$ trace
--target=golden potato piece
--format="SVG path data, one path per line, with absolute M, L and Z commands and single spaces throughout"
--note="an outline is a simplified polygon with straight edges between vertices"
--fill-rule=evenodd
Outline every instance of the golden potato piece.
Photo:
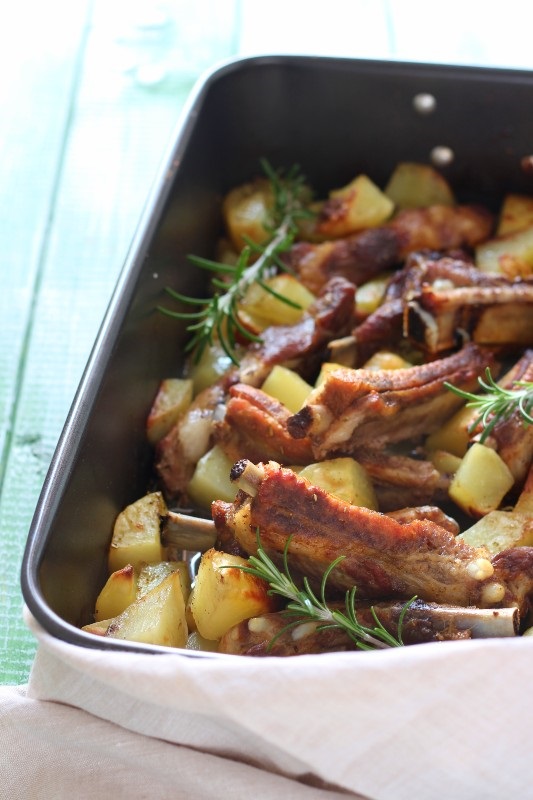
M 224 350 L 218 341 L 214 341 L 209 347 L 205 347 L 200 358 L 191 365 L 189 376 L 193 383 L 193 394 L 195 396 L 205 389 L 214 384 L 233 366 L 233 362 Z M 236 346 L 236 354 L 239 354 L 239 348 Z
M 527 276 L 533 274 L 533 224 L 530 227 L 502 236 L 491 239 L 477 246 L 475 252 L 475 261 L 478 268 L 483 272 L 501 274 L 510 279 Z
M 130 564 L 112 573 L 98 596 L 95 606 L 94 618 L 97 622 L 118 616 L 122 611 L 136 599 L 137 593 L 137 576 L 132 565 Z
M 463 406 L 456 412 L 437 430 L 426 438 L 426 446 L 429 451 L 442 450 L 452 454 L 461 458 L 465 455 L 469 445 L 471 437 L 470 428 L 475 419 L 479 414 L 476 408 Z
M 193 383 L 191 379 L 170 378 L 162 381 L 147 419 L 147 438 L 151 444 L 155 444 L 167 434 L 177 421 L 181 414 L 189 407 L 193 397 Z
M 461 463 L 461 458 L 458 456 L 444 450 L 433 450 L 430 454 L 430 460 L 437 470 L 443 475 L 454 475 Z
M 274 610 L 274 602 L 268 594 L 268 583 L 238 568 L 247 564 L 246 559 L 210 548 L 202 557 L 194 586 L 190 596 L 188 605 L 195 622 L 197 630 L 201 637 L 211 641 L 220 639 L 223 634 L 232 627 L 242 621 Z
M 137 593 L 134 599 L 138 599 L 149 592 L 154 588 L 173 572 L 178 572 L 181 582 L 183 595 L 186 601 L 190 593 L 191 585 L 191 581 L 189 571 L 189 567 L 186 561 L 164 561 L 154 564 L 146 564 L 141 570 L 137 582 Z
M 496 235 L 502 236 L 522 230 L 527 228 L 533 226 L 533 197 L 516 194 L 507 194 L 504 199 L 501 210 Z
M 205 509 L 209 509 L 213 500 L 218 499 L 232 502 L 235 498 L 237 489 L 230 479 L 230 472 L 234 462 L 229 459 L 219 445 L 215 446 L 201 457 L 197 464 L 193 475 L 187 487 L 187 493 L 193 503 Z
M 305 311 L 316 298 L 295 276 L 285 273 L 281 273 L 263 282 L 275 293 L 282 296 L 295 305 L 291 305 L 280 299 L 257 283 L 252 283 L 239 305 L 239 315 L 244 325 L 258 333 L 273 325 L 292 325 L 299 321 Z
M 154 492 L 146 495 L 124 509 L 118 516 L 115 523 L 108 556 L 108 567 L 110 573 L 117 571 L 129 564 L 138 572 L 145 563 L 152 563 L 164 560 L 164 549 L 161 544 L 160 533 L 160 518 L 168 512 L 161 492 Z
M 514 483 L 514 478 L 508 467 L 495 450 L 479 443 L 474 443 L 467 451 L 450 485 L 449 492 L 450 497 L 465 511 L 473 516 L 482 516 L 497 509 L 503 499 Z
M 372 355 L 370 359 L 367 360 L 363 366 L 364 369 L 376 370 L 387 369 L 402 369 L 414 366 L 401 356 L 393 352 L 389 351 L 381 350 Z
M 455 204 L 455 198 L 450 186 L 445 178 L 434 168 L 427 164 L 408 162 L 402 162 L 396 166 L 384 190 L 387 197 L 391 199 L 397 209 L 428 207 L 434 205 L 445 205 L 449 206 Z
M 186 649 L 205 652 L 216 652 L 218 649 L 218 640 L 210 640 L 206 639 L 199 634 L 198 631 L 194 630 L 189 635 L 186 646 Z
M 330 192 L 329 199 L 323 204 L 317 219 L 316 228 L 318 233 L 329 238 L 343 237 L 361 230 L 383 224 L 392 214 L 394 207 L 393 202 L 365 175 L 359 175 L 345 187 Z
M 351 504 L 377 510 L 378 504 L 372 483 L 365 469 L 351 457 L 343 457 L 315 463 L 307 466 L 299 471 L 300 477 L 304 477 L 314 485 L 335 496 Z
M 255 181 L 243 184 L 232 189 L 226 196 L 223 202 L 222 210 L 227 232 L 234 247 L 240 252 L 245 245 L 248 238 L 259 245 L 268 240 L 270 233 L 268 229 L 270 214 L 274 199 L 271 183 L 265 178 L 260 178 Z
M 262 385 L 262 391 L 281 402 L 294 414 L 301 409 L 313 388 L 295 372 L 282 366 L 276 364 Z
M 156 587 L 129 606 L 124 612 L 114 619 L 108 628 L 105 635 L 109 637 L 142 643 L 172 647 L 185 647 L 188 636 L 188 632 L 185 616 L 185 602 L 183 596 L 179 572 L 172 572 L 160 583 Z
M 95 635 L 101 636 L 105 636 L 108 629 L 110 625 L 114 620 L 114 618 L 107 619 L 101 620 L 82 626 L 82 630 Z
M 457 537 L 475 547 L 485 547 L 493 555 L 508 548 L 524 546 L 533 546 L 533 517 L 513 511 L 506 511 L 496 510 L 489 513 Z
M 385 272 L 366 282 L 357 288 L 355 298 L 356 314 L 360 317 L 364 317 L 368 316 L 376 310 L 381 304 L 392 273 Z

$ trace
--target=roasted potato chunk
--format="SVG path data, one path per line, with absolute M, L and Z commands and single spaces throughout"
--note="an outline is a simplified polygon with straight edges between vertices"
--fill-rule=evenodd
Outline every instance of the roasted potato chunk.
M 187 493 L 192 502 L 205 509 L 209 508 L 213 500 L 220 499 L 230 502 L 235 498 L 236 490 L 229 477 L 233 463 L 226 455 L 219 445 L 214 445 L 198 462 L 192 478 L 187 487 Z
M 510 279 L 525 277 L 533 273 L 533 225 L 525 229 L 520 229 L 506 235 L 494 238 L 480 244 L 476 248 L 475 257 L 478 268 L 484 272 L 501 274 Z
M 288 368 L 276 364 L 262 386 L 262 391 L 281 402 L 294 414 L 301 409 L 313 388 L 296 373 Z
M 160 519 L 168 512 L 161 492 L 153 492 L 143 497 L 126 507 L 118 516 L 115 522 L 108 558 L 109 573 L 117 571 L 129 564 L 138 572 L 145 563 L 154 563 L 164 560 L 164 549 L 161 543 L 160 532 Z
M 189 407 L 193 397 L 193 383 L 191 379 L 170 378 L 162 381 L 147 419 L 147 438 L 151 444 L 155 444 L 166 435 L 177 421 L 180 415 Z
M 533 226 L 533 197 L 516 194 L 509 194 L 505 196 L 501 209 L 496 234 L 502 236 L 520 231 Z
M 274 610 L 274 603 L 268 592 L 268 584 L 239 568 L 246 565 L 246 559 L 212 549 L 203 554 L 195 583 L 189 601 L 189 608 L 199 634 L 207 640 L 218 640 L 227 630 L 243 620 Z
M 254 332 L 259 333 L 269 326 L 276 325 L 292 325 L 299 321 L 305 311 L 316 298 L 300 281 L 290 274 L 282 273 L 265 281 L 271 292 L 256 283 L 251 285 L 239 305 L 239 317 L 242 323 Z M 286 298 L 292 305 L 281 300 L 273 292 Z
M 96 622 L 115 617 L 124 611 L 126 607 L 135 601 L 137 594 L 137 575 L 132 565 L 129 564 L 124 567 L 112 573 L 98 596 L 95 606 L 94 618 Z
M 515 512 L 496 510 L 489 513 L 478 521 L 471 527 L 457 536 L 473 547 L 485 547 L 492 555 L 512 547 L 533 546 L 533 517 Z
M 155 564 L 146 564 L 141 570 L 137 582 L 137 591 L 136 600 L 148 593 L 173 572 L 177 572 L 180 576 L 182 591 L 186 601 L 190 593 L 191 583 L 187 561 L 163 561 Z
M 330 192 L 329 198 L 321 207 L 316 224 L 316 229 L 319 234 L 328 238 L 344 237 L 363 229 L 377 226 L 384 223 L 392 214 L 394 207 L 393 202 L 365 175 L 359 175 L 345 187 Z
M 505 496 L 514 484 L 514 478 L 506 464 L 494 450 L 480 443 L 474 443 L 467 451 L 453 479 L 449 489 L 450 497 L 464 510 L 473 516 L 481 516 L 497 509 Z
M 397 209 L 428 207 L 434 205 L 455 205 L 455 199 L 453 191 L 445 178 L 436 169 L 429 165 L 421 163 L 401 162 L 395 168 L 384 190 L 387 197 L 391 199 Z
M 108 637 L 149 644 L 171 647 L 185 647 L 188 636 L 188 631 L 185 616 L 185 605 L 179 572 L 175 571 L 170 574 L 153 589 L 126 608 L 124 612 L 114 619 L 109 626 L 105 635 Z
M 222 211 L 226 227 L 230 240 L 238 252 L 246 245 L 246 240 L 250 240 L 258 244 L 265 242 L 271 236 L 268 228 L 270 220 L 270 212 L 274 201 L 274 197 L 270 181 L 265 178 L 259 178 L 254 181 L 237 186 L 227 194 L 224 200 Z
M 304 477 L 314 485 L 352 505 L 363 506 L 371 509 L 378 510 L 378 504 L 372 483 L 364 468 L 352 458 L 346 457 L 327 460 L 309 465 L 299 471 L 300 477 Z

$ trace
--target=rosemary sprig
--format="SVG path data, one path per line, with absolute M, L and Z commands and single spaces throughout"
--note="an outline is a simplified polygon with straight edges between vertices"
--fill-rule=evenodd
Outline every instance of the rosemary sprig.
M 337 609 L 330 609 L 325 598 L 327 581 L 332 571 L 345 558 L 341 555 L 329 565 L 322 576 L 320 592 L 320 597 L 315 596 L 307 578 L 303 578 L 301 589 L 297 586 L 291 576 L 288 563 L 288 554 L 291 538 L 286 541 L 283 557 L 283 572 L 274 564 L 261 545 L 258 531 L 257 538 L 257 555 L 248 557 L 248 565 L 238 568 L 266 581 L 270 585 L 269 593 L 278 595 L 289 601 L 283 613 L 298 617 L 277 633 L 270 645 L 286 630 L 301 623 L 303 618 L 319 622 L 318 629 L 339 628 L 345 631 L 359 649 L 368 650 L 403 646 L 402 630 L 405 613 L 415 598 L 407 602 L 402 610 L 398 621 L 397 638 L 385 629 L 372 607 L 372 612 L 376 625 L 371 628 L 358 623 L 355 605 L 356 586 L 347 591 L 345 598 L 345 612 Z
M 212 345 L 216 337 L 231 361 L 237 365 L 236 344 L 238 333 L 248 341 L 262 341 L 259 337 L 243 326 L 239 319 L 238 305 L 251 285 L 257 283 L 265 290 L 290 306 L 299 308 L 298 304 L 271 289 L 265 280 L 275 269 L 287 270 L 279 256 L 291 247 L 297 232 L 297 221 L 310 215 L 305 205 L 306 194 L 304 179 L 296 166 L 284 174 L 275 171 L 267 161 L 262 159 L 262 167 L 271 184 L 273 195 L 273 204 L 270 220 L 264 225 L 270 235 L 266 243 L 261 245 L 249 240 L 241 252 L 236 265 L 229 265 L 191 255 L 188 259 L 197 266 L 226 276 L 227 280 L 216 277 L 211 281 L 216 293 L 209 299 L 187 297 L 167 287 L 167 293 L 175 300 L 198 309 L 190 312 L 174 311 L 161 306 L 157 309 L 167 315 L 178 319 L 191 320 L 186 330 L 193 334 L 186 347 L 186 351 L 193 351 L 198 361 L 207 345 Z M 255 259 L 251 264 L 252 254 Z
M 480 394 L 471 393 L 458 388 L 449 383 L 445 382 L 445 387 L 459 396 L 467 400 L 466 406 L 478 409 L 479 412 L 469 427 L 470 432 L 474 431 L 480 424 L 483 429 L 479 438 L 480 444 L 486 440 L 497 423 L 510 417 L 512 413 L 518 410 L 526 425 L 533 424 L 533 417 L 531 413 L 533 409 L 533 382 L 521 381 L 514 381 L 513 388 L 507 389 L 499 385 L 493 378 L 489 366 L 485 372 L 485 379 L 479 377 L 478 382 L 484 393 Z

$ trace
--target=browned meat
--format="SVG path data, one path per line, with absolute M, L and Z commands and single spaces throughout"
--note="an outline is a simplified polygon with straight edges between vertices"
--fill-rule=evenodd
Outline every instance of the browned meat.
M 387 293 L 387 298 L 400 297 L 408 299 L 421 292 L 424 286 L 436 284 L 450 288 L 471 287 L 488 287 L 509 286 L 512 282 L 502 275 L 485 273 L 477 268 L 466 253 L 460 252 L 452 254 L 443 255 L 439 252 L 420 250 L 409 255 L 402 270 L 395 276 L 395 280 L 389 286 Z
M 287 424 L 292 414 L 281 403 L 265 394 L 262 390 L 242 384 L 236 384 L 230 388 L 224 419 L 214 425 L 214 438 L 222 447 L 233 462 L 244 458 L 255 462 L 273 460 L 286 465 L 303 465 L 311 463 L 314 459 L 310 438 L 306 436 L 296 439 L 289 435 Z M 438 503 L 446 500 L 449 481 L 427 460 L 365 447 L 354 451 L 354 457 L 366 470 L 374 486 L 380 509 L 384 511 L 395 510 L 407 506 L 419 506 L 430 501 Z
M 354 329 L 353 333 L 354 341 L 354 366 L 359 366 L 365 363 L 373 354 L 382 349 L 397 350 L 402 341 L 404 330 L 404 304 L 401 298 L 395 298 L 387 300 Z
M 405 330 L 407 336 L 423 344 L 430 353 L 437 353 L 455 347 L 459 336 L 468 335 L 472 341 L 486 345 L 510 345 L 514 347 L 533 344 L 533 282 L 515 281 L 506 286 L 437 287 L 433 285 L 425 285 L 419 294 L 411 294 L 406 301 L 407 312 Z
M 439 504 L 448 500 L 449 479 L 438 471 L 430 461 L 405 455 L 390 453 L 385 449 L 378 450 L 365 448 L 356 451 L 353 456 L 365 469 L 372 481 L 380 510 L 385 512 L 398 510 L 406 506 L 419 506 L 430 502 Z
M 263 461 L 272 459 L 287 464 L 302 465 L 311 463 L 313 456 L 309 439 L 305 438 L 297 440 L 291 437 L 287 429 L 287 421 L 292 414 L 284 405 L 259 389 L 239 383 L 230 388 L 224 419 L 215 425 L 214 437 L 233 461 L 246 458 L 252 461 Z
M 461 404 L 462 400 L 444 387 L 444 382 L 448 381 L 459 388 L 472 391 L 478 387 L 477 378 L 487 366 L 494 366 L 494 357 L 490 351 L 468 343 L 458 353 L 423 365 L 397 370 L 373 370 L 341 368 L 329 372 L 325 380 L 310 396 L 306 405 L 288 420 L 289 432 L 296 438 L 310 436 L 315 457 L 321 459 L 337 454 L 350 454 L 369 446 L 375 449 L 381 446 L 425 435 L 438 428 Z
M 507 549 L 493 556 L 492 563 L 497 583 L 505 589 L 505 593 L 501 602 L 502 606 L 516 605 L 520 608 L 521 616 L 525 616 L 527 611 L 531 611 L 531 607 L 533 591 L 533 547 L 524 546 Z
M 257 467 L 246 461 L 234 466 L 233 475 L 241 490 L 233 504 L 212 504 L 215 526 L 226 536 L 229 530 L 247 554 L 257 553 L 257 530 L 262 545 L 273 558 L 279 558 L 288 545 L 288 556 L 294 575 L 304 575 L 316 584 L 332 561 L 342 555 L 343 559 L 330 574 L 328 586 L 342 592 L 356 586 L 359 599 L 410 599 L 413 595 L 428 602 L 464 606 L 492 607 L 517 605 L 523 609 L 533 588 L 533 547 L 516 548 L 520 556 L 500 554 L 491 562 L 484 548 L 473 548 L 431 520 L 419 519 L 403 524 L 384 514 L 348 504 L 314 486 L 291 471 L 273 462 Z
M 354 286 L 342 278 L 335 278 L 330 281 L 299 323 L 290 327 L 271 327 L 264 331 L 262 343 L 250 347 L 238 368 L 232 368 L 218 383 L 199 394 L 190 407 L 164 439 L 159 442 L 156 454 L 156 471 L 167 498 L 180 498 L 184 501 L 186 488 L 198 460 L 211 446 L 215 419 L 223 414 L 223 408 L 229 387 L 238 382 L 256 386 L 261 384 L 276 363 L 299 369 L 305 375 L 308 369 L 315 368 L 315 359 L 320 361 L 328 341 L 345 333 L 351 327 L 354 303 Z
M 355 644 L 342 630 L 329 628 L 318 630 L 314 623 L 303 621 L 297 628 L 281 633 L 290 621 L 282 612 L 275 612 L 241 622 L 228 630 L 219 641 L 218 652 L 233 655 L 262 656 L 288 656 L 346 651 L 355 649 Z
M 424 251 L 411 254 L 402 269 L 396 272 L 390 280 L 381 306 L 364 320 L 358 321 L 352 333 L 354 341 L 354 364 L 361 365 L 379 349 L 398 349 L 413 346 L 425 354 L 425 360 L 430 360 L 441 354 L 455 349 L 466 337 L 480 345 L 517 347 L 533 343 L 533 279 L 509 280 L 503 276 L 483 273 L 470 263 L 465 255 L 453 257 Z
M 400 259 L 403 260 L 412 252 L 425 249 L 439 251 L 461 248 L 472 248 L 489 237 L 494 226 L 494 216 L 487 209 L 477 206 L 464 205 L 454 206 L 436 206 L 423 208 L 401 210 L 388 225 L 398 234 L 400 243 Z
M 342 275 L 359 286 L 381 272 L 399 264 L 412 252 L 425 249 L 442 251 L 465 247 L 471 248 L 488 237 L 492 230 L 494 218 L 488 210 L 473 206 L 435 206 L 422 209 L 407 209 L 398 213 L 390 223 L 337 240 L 317 243 L 298 242 L 285 257 L 287 263 L 313 292 L 317 292 L 332 275 Z
M 230 629 L 220 640 L 218 651 L 228 654 L 259 656 L 286 656 L 356 650 L 358 645 L 343 630 L 336 628 L 320 628 L 318 623 L 302 619 L 300 623 L 288 629 L 287 625 L 295 619 L 280 611 L 244 621 Z M 473 620 L 468 618 L 468 610 L 449 607 L 442 611 L 441 607 L 417 600 L 410 605 L 405 614 L 402 627 L 402 642 L 409 645 L 433 641 L 471 639 Z M 396 637 L 398 632 L 398 622 L 405 603 L 375 603 L 373 607 L 379 620 L 386 630 Z M 376 625 L 369 603 L 358 603 L 356 609 L 359 624 L 372 628 Z M 514 633 L 513 623 L 507 626 L 510 636 Z M 332 608 L 344 609 L 338 604 L 331 604 Z M 487 612 L 477 612 L 481 615 Z
M 300 280 L 314 293 L 318 292 L 327 281 L 333 276 L 341 275 L 356 285 L 361 285 L 381 272 L 390 268 L 399 262 L 400 252 L 400 241 L 397 232 L 385 226 L 366 230 L 343 239 L 316 244 L 307 242 L 297 242 L 285 256 L 286 263 L 297 273 Z
M 234 507 L 233 504 L 220 500 L 216 500 L 212 505 L 211 512 L 216 532 L 215 549 L 232 554 L 246 557 L 250 554 L 240 544 L 235 535 L 235 527 L 232 523 Z
M 453 518 L 446 514 L 437 506 L 423 505 L 425 506 L 409 507 L 401 508 L 395 511 L 388 512 L 388 516 L 403 524 L 411 522 L 417 519 L 427 519 L 439 525 L 447 530 L 455 536 L 460 533 L 460 526 Z
M 384 308 L 401 300 L 402 312 L 402 335 L 421 346 L 432 355 L 455 348 L 460 338 L 468 337 L 479 344 L 520 346 L 533 343 L 533 280 L 510 280 L 502 276 L 483 273 L 464 258 L 443 257 L 438 254 L 419 252 L 411 255 L 403 268 L 391 282 L 385 296 Z M 370 317 L 366 325 L 356 332 L 357 339 L 364 343 L 376 325 Z
M 311 620 L 299 620 L 280 611 L 244 621 L 230 629 L 222 638 L 219 644 L 219 652 L 230 654 L 258 656 L 284 656 L 352 650 L 357 649 L 355 642 L 339 628 L 322 628 Z M 518 633 L 519 615 L 517 609 L 480 609 L 445 606 L 414 600 L 404 613 L 402 628 L 402 641 L 406 645 L 435 641 L 496 637 L 512 637 Z M 383 627 L 394 636 L 398 637 L 398 625 L 400 616 L 406 605 L 400 602 L 371 604 L 363 602 L 356 605 L 357 622 L 366 627 L 373 628 L 375 624 L 372 608 Z M 339 603 L 331 603 L 329 607 L 345 610 Z M 287 624 L 296 621 L 295 626 L 287 629 Z

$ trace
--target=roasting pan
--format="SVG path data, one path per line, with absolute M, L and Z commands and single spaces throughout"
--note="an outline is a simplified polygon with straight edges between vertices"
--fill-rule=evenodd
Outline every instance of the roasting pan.
M 300 56 L 267 56 L 229 61 L 203 77 L 192 93 L 145 210 L 64 427 L 31 524 L 22 565 L 22 592 L 29 610 L 44 630 L 63 641 L 92 648 L 157 652 L 159 648 L 93 636 L 78 629 L 92 620 L 95 599 L 105 580 L 107 551 L 116 514 L 144 493 L 150 483 L 153 455 L 145 436 L 145 420 L 161 378 L 179 375 L 187 336 L 184 324 L 156 312 L 167 285 L 193 297 L 202 291 L 204 276 L 186 260 L 189 253 L 212 257 L 221 222 L 220 201 L 228 188 L 257 174 L 260 157 L 267 157 L 275 167 L 298 164 L 317 192 L 345 184 L 362 171 L 382 186 L 398 161 L 441 161 L 444 173 L 462 202 L 482 201 L 495 209 L 506 191 L 532 193 L 533 179 L 524 166 L 533 150 L 533 73 L 522 71 Z

